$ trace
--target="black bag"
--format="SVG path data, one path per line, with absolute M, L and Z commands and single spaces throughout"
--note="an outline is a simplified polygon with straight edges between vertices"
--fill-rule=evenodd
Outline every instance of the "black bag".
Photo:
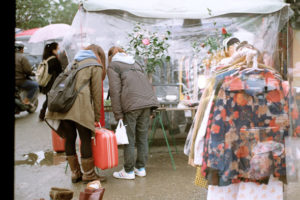
M 76 61 L 72 64 L 71 69 L 61 73 L 56 79 L 54 82 L 52 87 L 48 94 L 48 107 L 49 111 L 54 112 L 64 113 L 69 111 L 76 99 L 77 95 L 81 90 L 85 86 L 89 83 L 89 80 L 84 84 L 80 87 L 78 91 L 75 89 L 76 81 L 76 77 L 77 72 L 86 67 L 93 66 L 98 66 L 103 67 L 95 60 L 96 61 L 92 62 L 81 64 Z

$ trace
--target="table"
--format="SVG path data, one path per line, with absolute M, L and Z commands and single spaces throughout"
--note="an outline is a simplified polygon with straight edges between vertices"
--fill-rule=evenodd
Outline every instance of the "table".
M 173 169 L 176 170 L 176 168 L 173 156 L 171 152 L 170 146 L 168 141 L 166 133 L 162 120 L 162 112 L 175 111 L 186 111 L 190 110 L 194 113 L 197 108 L 198 107 L 186 107 L 182 108 L 166 107 L 161 107 L 155 110 L 155 117 L 152 126 L 152 130 L 150 134 L 148 143 L 149 149 L 153 139 L 156 132 L 157 125 L 157 121 L 160 125 L 168 148 L 168 151 L 170 156 Z M 173 135 L 170 131 L 170 127 L 168 126 L 169 135 L 172 137 L 173 145 L 175 146 L 176 152 L 177 153 L 178 153 L 176 145 L 174 136 Z M 166 112 L 167 122 L 169 126 L 170 122 L 169 124 L 168 114 Z

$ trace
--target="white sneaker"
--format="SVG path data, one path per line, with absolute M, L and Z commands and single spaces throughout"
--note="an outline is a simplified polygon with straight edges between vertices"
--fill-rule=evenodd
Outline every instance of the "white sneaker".
M 135 175 L 134 171 L 127 173 L 124 168 L 122 170 L 118 172 L 114 172 L 113 175 L 113 177 L 120 179 L 135 179 Z
M 146 176 L 146 172 L 145 168 L 139 168 L 141 169 L 134 168 L 134 171 L 135 175 L 142 177 Z

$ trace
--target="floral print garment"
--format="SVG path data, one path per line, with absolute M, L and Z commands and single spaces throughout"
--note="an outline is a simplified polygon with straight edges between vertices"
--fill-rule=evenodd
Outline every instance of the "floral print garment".
M 284 145 L 284 137 L 288 136 L 289 126 L 289 100 L 287 94 L 282 87 L 283 83 L 272 71 L 266 69 L 262 71 L 241 72 L 233 76 L 226 76 L 218 94 L 212 112 L 212 121 L 206 136 L 206 145 L 204 148 L 204 159 L 208 159 L 204 163 L 204 169 L 208 167 L 219 170 L 220 185 L 226 185 L 231 184 L 233 180 L 244 179 L 254 179 L 264 178 L 272 174 L 277 177 L 286 175 L 285 166 L 285 154 L 281 151 L 276 151 L 276 149 L 269 148 L 269 150 L 264 152 L 263 158 L 260 164 L 271 167 L 262 167 L 261 170 L 265 170 L 260 173 L 257 168 L 254 168 L 255 175 L 259 174 L 262 176 L 253 176 L 253 166 L 251 169 L 251 163 L 259 164 L 257 161 L 252 159 L 255 154 L 254 150 L 259 151 L 257 145 L 267 148 L 260 143 L 271 141 L 280 148 Z M 300 127 L 299 115 L 295 107 L 292 116 L 296 123 L 296 127 Z M 295 132 L 299 135 L 299 130 Z

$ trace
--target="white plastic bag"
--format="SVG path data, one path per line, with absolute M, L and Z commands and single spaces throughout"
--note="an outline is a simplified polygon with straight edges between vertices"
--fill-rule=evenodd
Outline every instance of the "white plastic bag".
M 123 123 L 123 120 L 119 120 L 115 133 L 116 134 L 117 142 L 118 145 L 126 144 L 130 144 L 129 143 L 127 135 L 126 129 Z

